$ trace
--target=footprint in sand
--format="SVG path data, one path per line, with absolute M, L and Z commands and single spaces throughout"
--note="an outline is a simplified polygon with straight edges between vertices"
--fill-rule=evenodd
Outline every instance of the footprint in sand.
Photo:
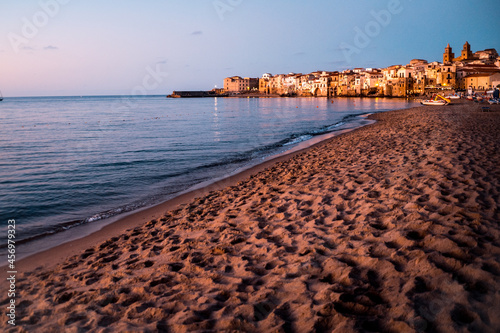
M 68 315 L 67 315 L 65 320 L 64 323 L 67 326 L 77 322 L 87 320 L 88 318 L 86 314 L 84 313 L 79 313 L 73 312 Z

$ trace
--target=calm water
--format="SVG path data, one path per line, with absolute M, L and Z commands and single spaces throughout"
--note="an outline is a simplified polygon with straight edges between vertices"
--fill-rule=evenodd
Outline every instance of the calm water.
M 1 231 L 4 236 L 8 218 L 17 220 L 17 238 L 26 240 L 57 232 L 80 223 L 96 223 L 105 218 L 163 201 L 198 183 L 224 175 L 287 149 L 314 136 L 346 127 L 357 115 L 412 106 L 411 102 L 391 99 L 335 99 L 333 105 L 328 99 L 298 98 L 256 99 L 167 99 L 162 96 L 145 97 L 74 97 L 6 98 L 0 105 L 0 173 Z

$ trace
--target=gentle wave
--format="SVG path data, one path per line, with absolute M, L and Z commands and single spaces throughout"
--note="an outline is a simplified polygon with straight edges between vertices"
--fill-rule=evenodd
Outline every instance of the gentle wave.
M 26 242 L 70 229 L 85 224 L 94 223 L 164 201 L 197 184 L 221 177 L 262 159 L 285 151 L 314 137 L 339 130 L 353 122 L 361 115 L 383 110 L 410 107 L 410 102 L 389 100 L 369 100 L 353 102 L 348 99 L 339 99 L 332 103 L 325 102 L 318 109 L 319 99 L 211 99 L 166 101 L 164 97 L 134 97 L 135 108 L 114 108 L 123 97 L 30 98 L 10 99 L 1 105 L 5 112 L 0 114 L 0 142 L 4 155 L 0 167 L 0 198 L 6 207 L 0 213 L 1 221 L 14 218 L 19 222 L 19 242 Z

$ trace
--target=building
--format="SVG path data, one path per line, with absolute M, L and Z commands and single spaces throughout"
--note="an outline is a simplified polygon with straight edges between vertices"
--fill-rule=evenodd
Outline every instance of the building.
M 270 73 L 266 73 L 262 75 L 262 76 L 259 80 L 259 93 L 264 94 L 268 94 L 270 93 L 269 84 L 270 79 L 274 76 Z
M 230 92 L 240 92 L 254 90 L 259 90 L 259 78 L 242 78 L 238 76 L 228 77 L 228 78 L 224 79 L 224 87 L 225 91 Z
M 483 91 L 490 90 L 494 88 L 500 81 L 500 73 L 490 73 L 488 74 L 473 74 L 468 76 L 464 78 L 466 87 L 471 87 L 475 92 L 476 90 Z
M 272 94 L 283 94 L 283 83 L 285 75 L 284 74 L 280 74 L 274 76 L 269 79 L 269 93 Z
M 461 56 L 452 60 L 456 61 L 471 61 L 476 59 L 472 53 L 470 44 L 467 42 L 466 42 L 463 47 L 462 51 L 461 52 Z
M 494 63 L 498 57 L 499 56 L 496 50 L 494 49 L 486 49 L 482 51 L 478 51 L 474 53 L 474 57 L 487 63 Z
M 466 90 L 470 85 L 470 81 L 466 83 L 466 78 L 472 75 L 481 74 L 479 75 L 488 76 L 492 74 L 500 73 L 500 68 L 494 65 L 482 64 L 468 64 L 468 65 L 457 67 L 457 85 L 459 89 Z M 480 85 L 475 85 L 478 86 Z
M 455 56 L 454 57 L 454 53 L 452 53 L 452 47 L 451 49 L 449 42 L 447 46 L 445 49 L 445 51 L 443 55 L 443 63 L 451 63 L 453 60 Z
M 413 59 L 410 61 L 410 65 L 413 66 L 425 64 L 429 63 L 428 62 L 428 61 L 423 59 Z
M 441 66 L 437 76 L 437 85 L 440 85 L 444 87 L 449 87 L 456 88 L 457 86 L 457 69 L 456 65 L 448 64 Z
M 383 82 L 382 81 L 383 76 L 381 72 L 375 69 L 372 69 L 368 70 L 364 73 L 364 77 L 362 89 L 362 94 L 365 95 L 369 95 L 377 93 L 379 85 Z
M 324 71 L 319 75 L 320 76 L 315 78 L 311 85 L 312 85 L 311 90 L 311 94 L 316 97 L 328 97 L 330 93 L 329 86 L 330 78 L 331 74 L 328 72 L 324 72 Z
M 290 73 L 286 75 L 284 75 L 282 83 L 282 90 L 279 94 L 290 96 L 296 95 L 297 94 L 301 84 L 301 79 L 302 74 Z

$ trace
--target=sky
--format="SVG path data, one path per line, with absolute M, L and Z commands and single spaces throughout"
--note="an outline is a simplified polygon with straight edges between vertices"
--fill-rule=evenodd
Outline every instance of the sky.
M 495 48 L 500 52 L 500 0 L 471 1 L 467 0 L 353 0 L 194 0 L 182 1 L 160 0 L 30 0 L 16 1 L 0 0 L 0 90 L 4 96 L 150 95 L 166 95 L 175 90 L 206 90 L 223 86 L 223 79 L 228 76 L 259 77 L 264 73 L 307 73 L 318 70 L 332 71 L 358 67 L 383 67 L 406 63 L 415 58 L 441 62 L 445 46 L 449 43 L 458 57 L 465 41 L 469 42 L 473 51 Z

